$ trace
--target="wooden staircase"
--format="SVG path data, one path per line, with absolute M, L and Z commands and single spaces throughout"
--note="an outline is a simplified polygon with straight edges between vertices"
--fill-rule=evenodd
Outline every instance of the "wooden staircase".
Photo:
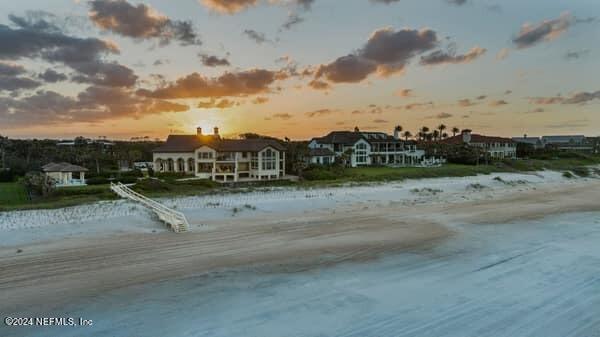
M 162 222 L 166 223 L 175 233 L 181 233 L 189 231 L 189 224 L 184 214 L 168 207 L 133 190 L 127 186 L 119 182 L 120 183 L 111 183 L 110 187 L 112 191 L 121 197 L 129 199 L 140 203 L 154 212 Z

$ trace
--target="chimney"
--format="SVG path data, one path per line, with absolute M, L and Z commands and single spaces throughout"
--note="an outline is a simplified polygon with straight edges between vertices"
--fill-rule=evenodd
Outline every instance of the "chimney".
M 471 140 L 471 130 L 467 129 L 463 130 L 462 129 L 462 134 L 463 142 L 469 144 Z
M 398 127 L 397 126 L 394 130 L 394 139 L 398 140 L 400 136 L 400 128 Z
M 201 127 L 197 127 L 197 136 L 202 136 L 202 129 Z
M 219 137 L 219 129 L 218 127 L 214 127 L 214 135 L 215 137 Z

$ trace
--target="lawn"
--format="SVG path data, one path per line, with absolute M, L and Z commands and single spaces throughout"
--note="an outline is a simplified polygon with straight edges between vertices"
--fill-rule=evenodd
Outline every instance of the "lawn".
M 11 182 L 9 183 L 0 183 L 0 207 L 4 206 L 13 205 L 23 204 L 28 202 L 28 198 L 26 189 L 21 183 L 15 182 Z

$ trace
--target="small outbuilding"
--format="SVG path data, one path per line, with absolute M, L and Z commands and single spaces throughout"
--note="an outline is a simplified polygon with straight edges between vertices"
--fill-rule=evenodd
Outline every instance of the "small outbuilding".
M 81 186 L 86 185 L 85 178 L 85 173 L 89 170 L 83 167 L 64 162 L 59 163 L 50 163 L 42 167 L 42 170 L 46 176 L 50 177 L 55 183 L 57 187 L 76 186 Z

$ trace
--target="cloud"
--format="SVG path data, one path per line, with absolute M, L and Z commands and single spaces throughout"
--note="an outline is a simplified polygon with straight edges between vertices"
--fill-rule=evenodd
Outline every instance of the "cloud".
M 476 98 L 478 100 L 483 100 L 487 98 L 487 95 L 481 95 Z
M 329 83 L 315 79 L 315 80 L 310 81 L 308 84 L 310 87 L 316 90 L 328 90 L 332 87 L 331 86 Z
M 541 105 L 562 104 L 584 104 L 591 101 L 596 99 L 600 99 L 600 90 L 593 92 L 579 92 L 575 93 L 568 97 L 564 97 L 559 95 L 550 97 L 533 97 L 529 98 L 530 103 Z
M 56 31 L 54 27 L 49 28 L 43 23 L 35 24 L 31 22 L 23 23 L 16 17 L 12 15 L 11 20 L 17 24 L 22 24 L 16 30 L 4 25 L 0 25 L 0 46 L 0 58 L 14 60 L 23 58 L 36 59 L 41 59 L 51 63 L 63 63 L 77 72 L 73 79 L 77 82 L 99 84 L 110 86 L 120 86 L 129 87 L 135 84 L 137 77 L 131 69 L 115 62 L 105 62 L 102 57 L 108 54 L 118 54 L 119 50 L 117 46 L 109 42 L 94 38 L 86 38 L 72 37 Z
M 565 59 L 570 60 L 574 60 L 582 58 L 590 54 L 591 51 L 588 49 L 583 49 L 585 50 L 573 51 L 569 51 L 564 55 Z
M 226 99 L 222 99 L 218 101 L 216 99 L 212 98 L 210 101 L 206 102 L 200 102 L 197 107 L 200 108 L 206 109 L 213 108 L 224 109 L 232 107 L 236 105 L 236 102 Z
M 282 24 L 281 29 L 289 30 L 294 26 L 304 22 L 304 18 L 300 17 L 298 14 L 294 13 L 290 13 L 288 16 L 287 20 Z
M 294 0 L 294 3 L 298 6 L 302 7 L 305 10 L 310 10 L 315 1 L 316 0 Z
M 244 32 L 242 33 L 255 42 L 259 45 L 265 43 L 270 42 L 272 41 L 268 39 L 265 34 L 251 29 L 247 29 L 243 31 Z
M 529 48 L 543 41 L 551 41 L 557 38 L 569 28 L 573 24 L 574 20 L 572 16 L 567 12 L 556 19 L 546 20 L 536 24 L 524 24 L 518 34 L 512 40 L 513 44 L 519 49 Z
M 74 122 L 95 122 L 125 117 L 140 118 L 146 115 L 167 112 L 180 112 L 189 110 L 189 106 L 161 100 L 147 98 L 136 96 L 130 89 L 99 86 L 90 86 L 75 97 L 64 96 L 53 91 L 38 91 L 31 95 L 18 99 L 7 97 L 0 97 L 0 123 L 13 127 L 29 126 L 33 121 L 38 125 L 50 125 Z
M 27 72 L 24 67 L 20 65 L 0 61 L 0 92 L 5 91 L 16 91 L 26 89 L 32 89 L 40 86 L 40 83 L 32 79 L 24 77 L 17 77 Z
M 46 82 L 51 83 L 55 83 L 67 80 L 67 76 L 65 74 L 59 73 L 55 71 L 52 69 L 48 69 L 43 73 L 38 74 L 38 77 Z
M 389 121 L 384 119 L 376 119 L 371 122 L 379 124 L 384 124 L 389 123 Z
M 326 108 L 327 109 L 321 109 L 313 111 L 307 112 L 306 111 L 305 115 L 312 118 L 313 117 L 331 114 L 332 112 L 333 114 L 334 110 Z
M 433 102 L 423 102 L 421 103 L 416 103 L 408 104 L 404 106 L 404 109 L 408 110 L 425 109 L 435 106 Z
M 408 97 L 412 97 L 413 95 L 413 90 L 411 89 L 401 89 L 396 92 L 396 96 L 405 98 Z
M 461 6 L 467 3 L 467 0 L 445 0 L 450 4 L 458 6 Z
M 200 54 L 199 56 L 203 65 L 210 67 L 226 66 L 230 66 L 230 62 L 225 58 L 220 58 L 214 55 Z
M 471 62 L 486 53 L 486 49 L 478 47 L 474 47 L 469 51 L 465 54 L 460 55 L 456 55 L 454 51 L 446 51 L 438 50 L 431 53 L 425 56 L 422 56 L 421 59 L 420 64 L 429 66 L 443 64 L 460 64 L 467 63 Z
M 504 60 L 509 57 L 510 52 L 511 51 L 507 48 L 503 48 L 497 53 L 496 58 L 498 60 Z
M 473 102 L 469 99 L 461 99 L 458 101 L 458 105 L 462 107 L 468 107 L 473 106 L 478 104 L 474 102 Z
M 503 100 L 496 100 L 489 103 L 490 106 L 495 107 L 504 105 L 508 105 L 509 103 L 507 101 Z
M 453 115 L 449 113 L 445 112 L 442 112 L 434 116 L 429 117 L 431 118 L 442 119 L 447 119 L 453 117 Z
M 315 74 L 315 78 L 324 78 L 331 82 L 338 83 L 354 83 L 362 81 L 375 72 L 385 76 L 402 71 L 411 58 L 420 53 L 433 49 L 438 43 L 437 35 L 434 31 L 427 29 L 420 30 L 404 29 L 396 31 L 390 28 L 384 28 L 376 31 L 372 34 L 364 46 L 355 53 L 340 57 L 331 63 L 318 66 Z
M 287 120 L 293 118 L 293 116 L 291 114 L 287 113 L 276 113 L 271 116 L 271 118 L 276 119 Z
M 133 5 L 124 0 L 92 0 L 89 3 L 91 9 L 89 13 L 90 20 L 98 27 L 103 30 L 112 32 L 119 35 L 139 39 L 159 39 L 162 45 L 168 44 L 173 40 L 177 40 L 183 45 L 200 44 L 199 38 L 190 21 L 175 21 L 157 12 L 150 7 L 144 4 Z
M 257 105 L 262 104 L 268 103 L 269 99 L 268 97 L 256 97 L 256 98 L 252 100 L 252 103 Z
M 164 99 L 195 98 L 210 97 L 218 98 L 227 96 L 232 97 L 239 97 L 270 92 L 270 85 L 277 81 L 287 78 L 288 74 L 281 71 L 273 71 L 262 69 L 252 69 L 250 70 L 235 72 L 226 72 L 218 77 L 210 78 L 203 76 L 198 73 L 193 73 L 184 77 L 180 78 L 174 82 L 153 90 L 141 89 L 137 92 L 142 96 Z
M 201 3 L 212 10 L 216 11 L 221 13 L 232 14 L 245 10 L 250 7 L 256 6 L 259 0 L 201 0 Z

